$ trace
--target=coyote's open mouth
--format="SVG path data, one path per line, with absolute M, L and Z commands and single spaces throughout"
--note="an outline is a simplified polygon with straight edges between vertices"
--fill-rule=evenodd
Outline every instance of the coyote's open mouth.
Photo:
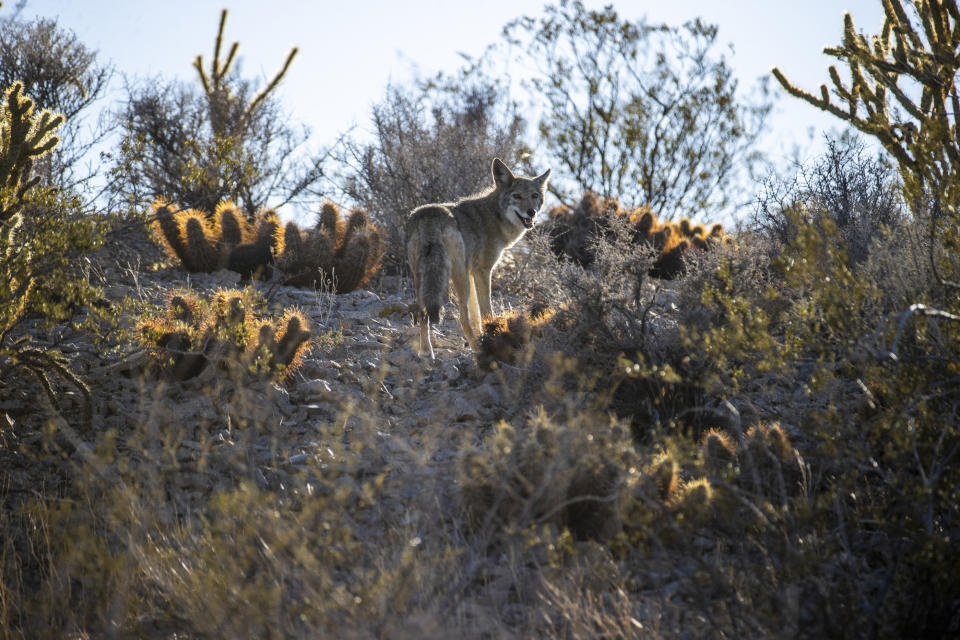
M 533 216 L 528 216 L 521 213 L 517 210 L 517 216 L 520 220 L 526 229 L 530 229 L 534 226 L 534 221 Z

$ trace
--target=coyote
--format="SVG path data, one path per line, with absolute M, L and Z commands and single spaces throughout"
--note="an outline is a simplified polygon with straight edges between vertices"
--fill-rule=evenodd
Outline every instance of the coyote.
M 492 272 L 505 249 L 513 245 L 533 224 L 533 220 L 542 205 L 550 169 L 535 178 L 516 177 L 498 157 L 492 162 L 493 187 L 476 195 L 461 199 L 455 203 L 430 204 L 419 207 L 412 212 L 406 221 L 407 257 L 413 274 L 416 302 L 412 307 L 420 329 L 419 353 L 429 352 L 431 360 L 435 357 L 430 335 L 430 325 L 439 321 L 440 311 L 447 297 L 448 283 L 452 279 L 458 302 L 461 327 L 470 346 L 477 351 L 481 316 L 485 321 L 492 317 L 490 290 Z

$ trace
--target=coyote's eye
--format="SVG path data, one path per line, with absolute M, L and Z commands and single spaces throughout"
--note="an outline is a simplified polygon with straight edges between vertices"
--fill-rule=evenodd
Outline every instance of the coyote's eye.
M 522 199 L 522 195 L 518 193 L 511 194 L 513 199 L 518 200 Z

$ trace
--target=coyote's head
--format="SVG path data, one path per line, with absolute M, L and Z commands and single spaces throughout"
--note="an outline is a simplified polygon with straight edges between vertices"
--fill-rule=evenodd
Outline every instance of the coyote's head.
M 492 172 L 495 188 L 499 193 L 499 203 L 501 215 L 510 223 L 519 226 L 524 230 L 532 228 L 534 218 L 543 204 L 547 181 L 550 174 L 550 169 L 535 178 L 516 177 L 499 158 L 494 158 L 492 166 Z

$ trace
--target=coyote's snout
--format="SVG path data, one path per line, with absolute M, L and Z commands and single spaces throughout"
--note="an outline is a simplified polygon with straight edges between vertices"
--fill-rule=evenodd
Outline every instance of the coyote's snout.
M 491 275 L 504 250 L 514 244 L 534 223 L 534 218 L 542 206 L 550 169 L 535 178 L 516 177 L 497 157 L 492 164 L 493 187 L 481 193 L 450 203 L 424 205 L 414 210 L 408 218 L 406 225 L 408 259 L 413 275 L 420 335 L 420 353 L 428 352 L 433 359 L 434 352 L 430 336 L 430 325 L 439 321 L 440 311 L 446 299 L 448 284 L 452 279 L 458 302 L 461 327 L 470 346 L 477 350 L 481 319 L 487 320 L 492 317 L 490 290 Z

